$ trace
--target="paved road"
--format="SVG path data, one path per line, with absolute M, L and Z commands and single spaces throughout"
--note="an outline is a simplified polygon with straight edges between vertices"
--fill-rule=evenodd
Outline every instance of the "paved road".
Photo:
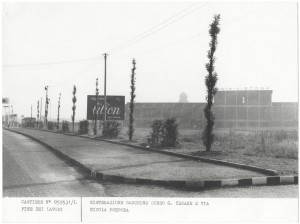
M 224 189 L 208 190 L 196 192 L 173 189 L 155 186 L 141 186 L 121 184 L 103 183 L 99 183 L 89 179 L 77 169 L 57 157 L 47 149 L 39 144 L 21 135 L 3 130 L 3 196 L 6 197 L 35 197 L 50 196 L 54 197 L 77 196 L 89 196 L 100 197 L 102 196 L 111 197 L 115 196 L 140 197 L 229 197 L 233 198 L 238 197 L 297 197 L 298 193 L 298 185 L 262 187 L 228 188 Z

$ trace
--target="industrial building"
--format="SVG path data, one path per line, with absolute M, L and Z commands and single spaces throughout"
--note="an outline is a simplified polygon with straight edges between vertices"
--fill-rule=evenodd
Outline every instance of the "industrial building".
M 272 90 L 219 90 L 214 99 L 213 111 L 215 118 L 215 128 L 243 128 L 276 127 L 298 127 L 298 102 L 272 102 Z M 206 102 L 202 103 L 135 103 L 134 119 L 135 119 L 135 127 L 149 127 L 153 120 L 165 118 L 172 116 L 178 117 L 177 118 L 180 128 L 193 129 L 200 129 L 205 126 L 204 109 Z M 126 105 L 126 118 L 125 123 L 128 123 L 129 102 Z

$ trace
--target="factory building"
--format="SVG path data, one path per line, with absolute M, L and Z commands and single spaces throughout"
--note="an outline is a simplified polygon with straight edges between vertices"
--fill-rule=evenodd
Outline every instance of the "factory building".
M 215 118 L 215 128 L 248 128 L 271 127 L 298 127 L 298 102 L 272 102 L 272 90 L 221 90 L 217 92 L 214 101 L 213 110 Z M 191 129 L 202 129 L 205 125 L 205 119 L 203 110 L 206 104 L 205 102 L 201 103 L 136 103 L 134 112 L 135 126 L 138 127 L 150 127 L 152 120 L 166 118 L 172 116 L 176 117 L 179 123 L 180 128 Z M 129 102 L 126 105 L 126 113 L 125 126 L 128 122 Z
M 214 104 L 214 112 L 216 120 L 215 124 L 216 128 L 249 127 L 298 127 L 298 103 L 276 102 L 272 102 L 272 90 L 241 90 L 237 91 L 233 91 L 220 91 L 216 94 Z

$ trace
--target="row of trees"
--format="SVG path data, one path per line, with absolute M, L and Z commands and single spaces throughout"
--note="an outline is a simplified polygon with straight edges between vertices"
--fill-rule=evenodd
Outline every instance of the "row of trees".
M 216 86 L 218 78 L 214 65 L 216 60 L 215 53 L 218 42 L 218 35 L 220 31 L 219 25 L 220 23 L 220 15 L 215 15 L 213 21 L 210 25 L 209 34 L 211 38 L 209 45 L 209 50 L 207 56 L 209 61 L 205 66 L 208 73 L 205 79 L 206 90 L 207 92 L 206 99 L 207 103 L 204 109 L 204 115 L 206 119 L 206 126 L 202 133 L 202 141 L 206 148 L 206 151 L 210 151 L 214 138 L 213 127 L 214 129 L 214 116 L 212 110 L 212 106 L 214 97 L 218 90 Z M 174 145 L 178 134 L 177 129 L 176 118 L 170 118 L 163 121 L 155 121 L 152 125 L 152 132 L 148 141 L 153 146 L 159 145 L 163 146 L 170 145 Z M 132 141 L 134 133 L 134 118 L 135 100 L 136 96 L 135 92 L 136 88 L 136 72 L 136 62 L 133 58 L 132 63 L 130 86 L 129 120 L 128 133 L 129 141 Z M 76 109 L 76 104 L 77 100 L 76 93 L 77 89 L 74 84 L 72 95 L 73 93 L 72 102 L 73 103 L 71 116 L 72 122 L 72 130 L 74 133 L 74 128 Z M 108 122 L 103 122 L 103 134 L 112 132 L 113 133 L 118 133 L 119 125 Z M 49 99 L 47 94 L 48 86 L 45 87 L 46 93 L 45 120 L 47 127 L 47 119 Z M 61 94 L 59 94 L 58 111 L 56 129 L 59 130 L 59 124 L 60 102 Z M 96 112 L 98 107 L 98 98 L 99 94 L 98 83 L 98 79 L 96 79 Z M 97 135 L 97 124 L 98 116 L 95 112 L 94 123 L 94 135 Z M 80 124 L 86 130 L 88 126 L 88 122 L 84 122 Z M 39 118 L 39 102 L 38 100 L 37 111 L 37 118 Z
M 218 89 L 216 85 L 218 78 L 214 65 L 216 60 L 215 56 L 215 52 L 217 47 L 218 41 L 218 35 L 220 31 L 219 25 L 220 23 L 220 15 L 215 15 L 213 21 L 210 25 L 209 34 L 211 38 L 209 45 L 210 48 L 207 55 L 209 61 L 205 66 L 208 73 L 205 77 L 205 83 L 207 92 L 206 99 L 207 103 L 204 109 L 204 115 L 206 119 L 206 125 L 202 133 L 202 139 L 203 143 L 206 148 L 206 151 L 210 151 L 214 140 L 214 135 L 213 131 L 214 125 L 214 115 L 212 111 L 212 106 L 215 94 L 217 93 Z M 152 131 L 149 138 L 147 140 L 150 145 L 156 147 L 173 147 L 176 145 L 176 141 L 178 133 L 178 125 L 175 117 L 173 117 L 163 120 L 155 120 L 152 124 Z M 134 132 L 134 128 L 133 124 L 134 120 L 133 115 L 134 108 L 135 90 L 135 62 L 133 59 L 133 65 L 131 79 L 131 93 L 129 121 L 129 140 L 131 140 Z
M 133 116 L 134 110 L 134 101 L 136 96 L 135 93 L 135 74 L 136 66 L 135 68 L 136 62 L 134 58 L 132 62 L 133 66 L 131 76 L 131 84 L 130 88 L 131 90 L 130 95 L 131 97 L 130 102 L 129 125 L 129 129 L 128 134 L 130 142 L 133 136 L 134 130 L 134 120 Z M 45 129 L 54 130 L 54 123 L 47 120 L 49 99 L 48 98 L 48 86 L 45 87 L 46 93 L 45 116 L 45 122 L 43 123 L 39 121 L 40 116 L 41 118 L 39 107 L 39 100 L 37 103 L 37 127 L 42 129 L 43 125 Z M 109 137 L 112 136 L 117 136 L 120 131 L 120 125 L 118 122 L 110 121 L 104 121 L 103 124 L 103 129 L 102 134 Z M 75 125 L 76 105 L 77 99 L 76 95 L 77 91 L 77 88 L 74 84 L 72 94 L 73 94 L 72 101 L 73 105 L 72 106 L 72 113 L 71 117 L 72 123 L 72 132 L 76 131 L 75 130 Z M 82 134 L 88 132 L 88 121 L 84 120 L 79 122 L 80 130 L 78 131 Z M 60 126 L 59 124 L 60 118 L 60 105 L 61 93 L 59 93 L 57 119 L 56 126 L 56 130 L 59 130 Z M 97 123 L 98 119 L 98 115 L 99 114 L 95 113 L 94 122 L 94 126 L 93 130 L 95 135 L 99 134 L 98 133 Z M 97 112 L 98 106 L 98 98 L 99 94 L 98 83 L 98 77 L 96 80 L 96 99 L 95 106 Z M 62 126 L 63 132 L 69 132 L 69 122 L 63 120 Z

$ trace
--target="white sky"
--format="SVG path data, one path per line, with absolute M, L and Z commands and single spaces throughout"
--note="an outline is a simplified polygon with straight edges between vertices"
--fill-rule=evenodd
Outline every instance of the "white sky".
M 104 68 L 103 53 L 109 53 L 107 61 L 107 95 L 125 95 L 125 101 L 129 102 L 131 63 L 134 57 L 136 61 L 136 86 L 137 102 L 178 102 L 180 92 L 187 92 L 189 102 L 205 102 L 204 78 L 206 74 L 205 65 L 208 61 L 207 56 L 209 40 L 208 30 L 214 14 L 221 14 L 219 44 L 216 53 L 216 70 L 219 76 L 218 88 L 268 87 L 273 90 L 273 101 L 281 101 L 294 102 L 298 101 L 297 50 L 297 2 L 252 2 L 248 3 L 224 2 L 217 3 L 193 2 L 116 2 L 42 3 L 3 3 L 3 62 L 2 97 L 9 97 L 16 114 L 30 116 L 30 108 L 33 104 L 33 116 L 36 116 L 37 101 L 43 96 L 43 115 L 44 111 L 45 93 L 44 86 L 49 85 L 49 97 L 51 101 L 51 118 L 56 120 L 58 95 L 62 93 L 60 117 L 70 119 L 72 111 L 72 86 L 77 85 L 77 119 L 86 118 L 86 95 L 95 93 L 95 80 L 98 76 L 100 83 L 100 93 L 103 93 Z M 112 50 L 167 20 L 166 26 L 158 26 L 156 31 L 142 39 L 118 51 Z M 91 59 L 67 63 L 60 63 L 85 58 Z

